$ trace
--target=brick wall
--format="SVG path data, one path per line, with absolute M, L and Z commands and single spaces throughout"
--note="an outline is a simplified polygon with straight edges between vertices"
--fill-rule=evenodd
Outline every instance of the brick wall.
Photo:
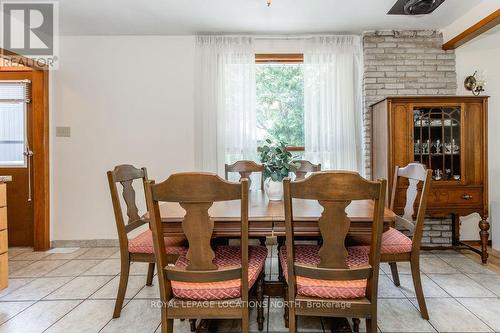
M 455 55 L 454 51 L 443 51 L 441 47 L 443 43 L 442 33 L 430 30 L 412 31 L 392 31 L 383 31 L 367 32 L 363 34 L 364 54 L 364 80 L 363 85 L 365 109 L 364 116 L 365 169 L 367 176 L 371 175 L 370 156 L 370 130 L 371 123 L 368 106 L 389 96 L 400 95 L 455 95 L 457 86 L 456 82 Z M 451 219 L 433 219 L 426 221 L 423 242 L 427 245 L 451 245 Z

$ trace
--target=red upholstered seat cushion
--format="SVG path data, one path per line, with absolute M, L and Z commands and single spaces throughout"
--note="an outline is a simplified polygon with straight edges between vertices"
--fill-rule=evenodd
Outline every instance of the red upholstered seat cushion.
M 341 281 L 313 279 L 297 276 L 296 281 L 297 292 L 299 295 L 313 297 L 331 299 L 352 299 L 365 297 L 366 293 L 367 280 L 353 280 Z M 320 247 L 315 245 L 297 245 L 295 248 L 295 261 L 300 264 L 316 266 L 320 263 L 319 251 Z M 369 260 L 366 251 L 361 247 L 351 247 L 347 249 L 349 254 L 346 260 L 347 265 L 351 268 L 364 266 L 368 265 Z M 287 257 L 286 247 L 281 247 L 279 255 L 285 278 L 288 282 Z
M 189 282 L 171 281 L 172 290 L 175 297 L 182 299 L 195 300 L 218 300 L 238 298 L 241 296 L 241 279 L 235 279 L 225 281 L 215 282 L 195 283 Z M 249 289 L 253 286 L 262 271 L 264 267 L 267 255 L 267 248 L 263 246 L 250 246 L 248 260 L 249 267 L 248 271 Z M 241 252 L 240 247 L 234 246 L 221 246 L 214 248 L 215 255 L 214 264 L 219 268 L 227 268 L 239 266 L 241 263 Z M 182 254 L 178 259 L 175 266 L 179 268 L 186 268 L 190 261 Z
M 129 240 L 128 244 L 128 248 L 129 252 L 134 253 L 146 253 L 150 254 L 154 253 L 152 234 L 151 230 L 147 230 L 134 238 Z M 183 245 L 185 241 L 185 237 L 165 237 L 164 240 L 165 245 L 167 254 L 183 254 L 186 252 L 186 248 Z
M 404 253 L 411 252 L 412 248 L 412 240 L 405 235 L 401 232 L 394 228 L 391 228 L 382 234 L 381 254 L 387 254 Z M 368 238 L 356 236 L 351 239 L 354 245 L 366 245 L 370 243 L 370 239 Z

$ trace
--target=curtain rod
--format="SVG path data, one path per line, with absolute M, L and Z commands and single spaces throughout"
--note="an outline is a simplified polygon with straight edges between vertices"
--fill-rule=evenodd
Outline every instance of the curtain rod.
M 210 35 L 210 34 L 206 36 L 212 36 L 235 37 L 252 37 L 256 40 L 299 40 L 310 39 L 314 37 L 339 36 L 356 36 L 360 37 L 360 34 L 323 34 L 291 35 L 254 35 L 248 34 L 250 35 L 240 34 L 230 34 L 216 35 L 218 34 Z M 204 34 L 200 34 L 200 36 L 202 35 Z

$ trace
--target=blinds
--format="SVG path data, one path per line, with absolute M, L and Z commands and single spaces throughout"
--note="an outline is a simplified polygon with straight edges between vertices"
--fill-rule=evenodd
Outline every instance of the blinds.
M 26 80 L 20 81 L 0 81 L 0 165 L 13 167 L 20 166 L 26 166 L 26 160 L 24 154 L 26 149 L 27 137 L 27 105 L 30 99 L 30 81 Z

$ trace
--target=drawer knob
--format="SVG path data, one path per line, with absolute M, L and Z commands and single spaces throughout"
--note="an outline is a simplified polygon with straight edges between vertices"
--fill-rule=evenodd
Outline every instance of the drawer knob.
M 461 197 L 465 200 L 469 200 L 472 199 L 472 195 L 466 194 L 465 194 Z

